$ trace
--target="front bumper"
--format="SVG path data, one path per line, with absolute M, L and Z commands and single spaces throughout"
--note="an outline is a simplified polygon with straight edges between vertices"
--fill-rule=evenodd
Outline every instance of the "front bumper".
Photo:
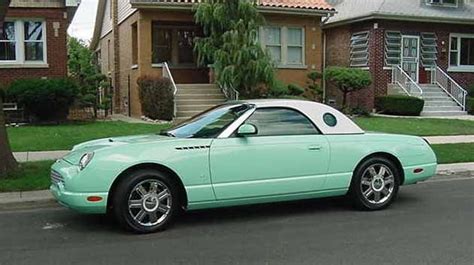
M 66 162 L 63 160 L 59 160 L 52 166 L 51 177 L 51 183 L 50 190 L 51 192 L 58 202 L 64 206 L 83 213 L 106 213 L 107 206 L 108 192 L 82 192 L 77 191 L 78 185 L 74 183 L 73 179 L 77 179 L 79 176 L 77 166 Z M 91 201 L 87 199 L 92 196 L 96 198 L 100 196 L 101 200 Z
M 106 213 L 107 199 L 108 193 L 81 193 L 66 191 L 63 185 L 59 184 L 51 184 L 50 189 L 53 195 L 60 204 L 68 208 L 84 213 L 98 213 L 96 214 Z M 101 201 L 95 202 L 88 201 L 87 198 L 91 196 L 97 196 L 103 198 Z

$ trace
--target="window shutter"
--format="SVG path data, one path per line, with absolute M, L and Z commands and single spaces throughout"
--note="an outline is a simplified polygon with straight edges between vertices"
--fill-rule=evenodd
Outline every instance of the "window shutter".
M 401 32 L 399 31 L 386 31 L 385 34 L 385 65 L 388 66 L 400 65 L 401 55 Z
M 431 67 L 436 65 L 437 57 L 437 38 L 435 33 L 431 33 L 423 32 L 425 33 L 421 33 L 421 62 L 424 68 L 425 67 Z
M 365 32 L 361 32 L 353 33 L 351 37 L 350 52 L 350 66 L 353 67 L 364 67 L 368 66 L 368 59 L 369 55 L 368 50 L 369 32 L 367 31 L 363 31 Z

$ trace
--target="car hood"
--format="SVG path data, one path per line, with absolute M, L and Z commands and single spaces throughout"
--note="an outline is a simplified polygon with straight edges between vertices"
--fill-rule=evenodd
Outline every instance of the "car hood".
M 122 137 L 115 137 L 99 139 L 86 142 L 74 146 L 70 153 L 66 155 L 63 159 L 72 164 L 78 164 L 81 157 L 85 154 L 89 152 L 93 152 L 101 149 L 132 144 L 143 143 L 155 143 L 158 141 L 170 141 L 176 138 L 154 134 L 149 135 L 126 136 Z

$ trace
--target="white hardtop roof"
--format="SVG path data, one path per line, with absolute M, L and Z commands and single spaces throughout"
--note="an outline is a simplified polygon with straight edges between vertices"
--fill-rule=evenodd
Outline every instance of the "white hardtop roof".
M 283 107 L 295 109 L 306 115 L 318 128 L 323 134 L 360 134 L 365 132 L 359 127 L 349 118 L 345 115 L 337 110 L 327 105 L 311 101 L 302 100 L 280 99 L 256 99 L 254 100 L 247 100 L 235 101 L 232 103 L 246 103 L 255 105 L 257 107 Z M 326 113 L 333 114 L 337 121 L 336 126 L 329 126 L 324 122 L 323 117 Z

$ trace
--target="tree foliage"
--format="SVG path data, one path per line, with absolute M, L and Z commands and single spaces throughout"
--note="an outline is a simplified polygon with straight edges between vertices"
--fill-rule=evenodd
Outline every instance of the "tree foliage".
M 219 84 L 226 86 L 231 86 L 238 90 L 244 97 L 255 96 L 259 96 L 255 92 L 262 86 L 271 86 L 274 79 L 274 68 L 271 59 L 258 42 L 258 31 L 260 26 L 264 24 L 264 19 L 258 12 L 255 1 L 246 1 L 232 0 L 228 1 L 212 0 L 208 0 L 199 4 L 196 9 L 195 18 L 196 23 L 202 26 L 205 36 L 196 39 L 195 51 L 197 52 L 199 65 L 205 65 L 212 64 L 216 75 L 216 79 Z
M 334 84 L 343 94 L 343 99 L 342 106 L 344 110 L 346 106 L 347 95 L 352 92 L 365 88 L 370 85 L 372 81 L 369 72 L 359 69 L 354 68 L 338 67 L 330 67 L 326 69 L 325 74 L 326 80 Z
M 78 83 L 80 89 L 77 103 L 81 106 L 93 107 L 96 115 L 97 108 L 107 107 L 100 105 L 98 94 L 98 89 L 101 87 L 107 89 L 108 85 L 106 76 L 100 73 L 100 70 L 94 62 L 94 54 L 88 47 L 86 43 L 73 37 L 68 37 L 68 66 L 69 76 Z

